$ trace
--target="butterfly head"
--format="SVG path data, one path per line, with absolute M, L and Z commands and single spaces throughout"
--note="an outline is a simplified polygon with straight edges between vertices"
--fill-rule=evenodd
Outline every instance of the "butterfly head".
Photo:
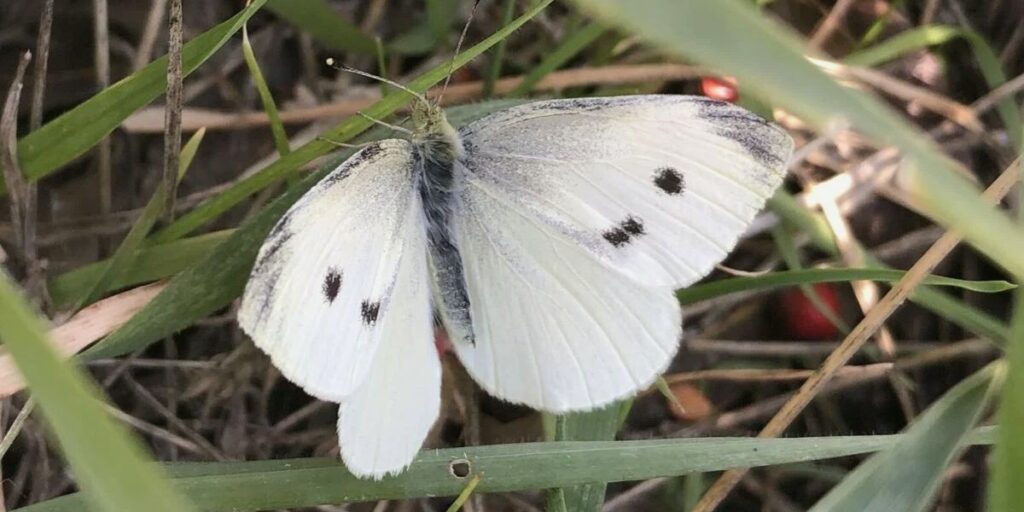
M 411 115 L 416 141 L 421 144 L 427 145 L 432 149 L 448 156 L 453 156 L 459 154 L 461 150 L 457 132 L 452 125 L 448 122 L 443 110 L 439 105 L 429 102 L 416 102 L 412 108 Z

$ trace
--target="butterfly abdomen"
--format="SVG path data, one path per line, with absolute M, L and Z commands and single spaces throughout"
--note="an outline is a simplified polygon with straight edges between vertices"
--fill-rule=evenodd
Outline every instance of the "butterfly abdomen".
M 421 166 L 419 187 L 426 223 L 429 259 L 435 287 L 435 303 L 441 318 L 452 340 L 462 342 L 474 343 L 469 301 L 464 274 L 462 257 L 454 240 L 450 225 L 452 213 L 452 188 L 457 140 L 452 141 L 445 137 L 426 137 L 416 145 L 417 158 Z

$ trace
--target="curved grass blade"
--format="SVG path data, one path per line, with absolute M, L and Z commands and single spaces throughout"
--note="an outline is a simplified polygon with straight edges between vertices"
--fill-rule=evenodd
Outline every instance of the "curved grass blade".
M 280 156 L 286 156 L 290 151 L 288 138 L 282 122 L 275 102 L 257 60 L 248 36 L 247 27 L 243 24 L 242 33 L 242 49 L 243 57 L 258 93 L 264 110 L 268 118 L 275 146 Z
M 247 511 L 306 507 L 347 502 L 458 495 L 473 476 L 482 476 L 476 492 L 493 493 L 578 485 L 596 481 L 629 481 L 721 470 L 732 467 L 755 467 L 825 459 L 873 452 L 889 448 L 900 439 L 899 435 L 768 439 L 748 438 L 713 438 L 625 441 L 524 443 L 422 451 L 407 471 L 378 481 L 358 479 L 350 474 L 339 460 L 320 458 L 219 463 L 187 463 L 168 466 L 178 488 L 192 497 L 200 509 L 206 511 Z M 80 495 L 69 495 L 19 509 L 18 512 L 69 512 L 82 510 Z M 459 479 L 449 472 L 449 463 L 457 458 L 470 461 L 470 475 Z M 994 436 L 992 429 L 980 429 L 970 440 L 975 443 L 992 444 Z
M 824 127 L 838 117 L 879 144 L 899 147 L 907 161 L 907 183 L 931 218 L 964 234 L 966 240 L 1015 276 L 1024 278 L 1024 235 L 1007 215 L 982 199 L 978 188 L 958 173 L 958 164 L 949 159 L 934 142 L 924 137 L 905 120 L 875 98 L 856 90 L 843 87 L 804 58 L 802 42 L 793 34 L 768 20 L 747 2 L 736 0 L 637 0 L 626 3 L 613 0 L 573 0 L 609 23 L 624 27 L 672 51 L 687 55 L 733 74 L 754 93 L 784 107 L 814 126 Z
M 74 308 L 75 312 L 98 299 L 110 289 L 111 283 L 115 281 L 119 275 L 132 265 L 136 252 L 150 231 L 162 214 L 167 203 L 166 198 L 167 193 L 165 185 L 161 183 L 123 240 L 109 260 L 104 263 L 101 270 L 87 291 L 81 294 Z M 186 173 L 205 134 L 205 129 L 199 129 L 182 148 L 180 153 L 179 168 L 177 179 L 179 183 Z
M 283 180 L 296 169 L 315 158 L 335 150 L 337 146 L 328 141 L 346 142 L 370 127 L 373 123 L 363 116 L 352 116 L 314 140 L 294 150 L 257 173 L 234 185 L 219 195 L 203 203 L 151 238 L 152 243 L 165 243 L 182 237 L 211 221 L 218 216 L 260 190 Z M 536 3 L 524 14 L 483 41 L 464 51 L 454 59 L 454 70 L 461 67 L 511 33 L 546 7 L 553 0 L 543 0 Z M 382 120 L 412 100 L 411 96 L 403 91 L 397 91 L 386 96 L 365 111 L 366 115 Z M 445 78 L 453 67 L 451 63 L 445 62 L 406 85 L 411 89 L 421 93 Z
M 375 51 L 375 43 L 373 39 L 364 33 L 354 24 L 344 19 L 324 0 L 268 0 L 266 6 L 268 10 L 302 30 L 330 49 L 372 55 Z
M 1005 359 L 1009 369 L 1000 399 L 997 417 L 998 424 L 1007 426 L 998 433 L 998 440 L 992 456 L 992 474 L 988 488 L 989 510 L 993 512 L 1012 512 L 1018 510 L 1024 501 L 1024 486 L 1020 485 L 1021 472 L 1024 467 L 1024 438 L 1021 434 L 1021 429 L 1024 424 L 1024 342 L 1024 294 L 1018 293 L 1011 327 L 1013 343 L 1008 344 Z
M 186 500 L 172 489 L 159 468 L 147 462 L 141 443 L 104 411 L 100 390 L 80 369 L 61 357 L 52 349 L 42 322 L 19 295 L 14 284 L 4 272 L 0 270 L 0 339 L 17 364 L 50 427 L 55 434 L 85 496 L 82 505 L 88 504 L 93 511 L 143 510 L 161 512 L 172 512 L 193 510 Z
M 928 509 L 950 463 L 965 445 L 965 440 L 1000 386 L 1006 365 L 996 362 L 957 384 L 911 424 L 907 431 L 892 445 L 862 463 L 813 507 L 810 512 L 921 511 Z M 1007 431 L 1014 428 L 1006 424 Z
M 24 174 L 29 180 L 37 180 L 51 173 L 91 148 L 116 128 L 132 113 L 151 102 L 163 93 L 165 88 L 167 59 L 165 55 L 129 76 L 105 89 L 81 104 L 20 139 L 18 145 L 18 152 Z M 183 46 L 182 53 L 182 74 L 187 76 L 219 49 L 267 0 L 253 0 L 249 5 L 235 16 L 205 32 Z M 0 182 L 0 194 L 6 190 Z
M 787 286 L 828 282 L 843 282 L 866 280 L 889 282 L 896 282 L 906 273 L 902 271 L 876 268 L 835 268 L 833 269 L 808 269 L 773 272 L 756 276 L 726 278 L 692 286 L 676 292 L 677 298 L 685 305 L 736 292 L 769 289 Z M 995 293 L 1015 289 L 1016 285 L 1002 280 L 980 281 L 970 281 L 940 276 L 929 276 L 923 283 L 928 285 L 954 287 L 982 293 Z

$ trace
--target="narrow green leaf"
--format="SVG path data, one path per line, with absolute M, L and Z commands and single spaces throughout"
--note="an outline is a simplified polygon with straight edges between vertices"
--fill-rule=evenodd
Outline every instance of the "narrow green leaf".
M 573 32 L 567 36 L 535 66 L 526 75 L 521 83 L 509 94 L 514 97 L 526 95 L 547 75 L 563 66 L 585 49 L 607 31 L 601 24 L 591 22 Z
M 992 474 L 988 491 L 989 499 L 989 510 L 993 512 L 1014 512 L 1020 509 L 1024 499 L 1024 485 L 1021 485 L 1021 476 L 1024 472 L 1024 438 L 1021 434 L 1021 430 L 1024 425 L 1024 293 L 1018 293 L 1011 327 L 1012 331 L 1006 350 L 1005 360 L 1008 367 L 1007 378 L 1002 390 L 997 417 L 998 424 L 1006 426 L 999 433 L 996 447 L 992 459 Z
M 288 138 L 282 122 L 275 102 L 257 60 L 249 39 L 246 26 L 242 27 L 242 33 L 243 37 L 242 44 L 243 57 L 259 95 L 264 110 L 267 114 L 275 146 L 280 156 L 286 156 L 290 151 Z
M 161 183 L 143 210 L 140 216 L 133 225 L 112 256 L 102 267 L 94 282 L 79 298 L 76 305 L 73 309 L 77 310 L 95 301 L 108 291 L 111 285 L 121 273 L 131 266 L 136 253 L 145 238 L 163 213 L 167 194 L 165 186 Z M 199 129 L 190 139 L 181 150 L 179 161 L 178 182 L 182 179 L 187 171 L 205 133 L 205 129 Z
M 957 27 L 928 25 L 906 30 L 876 45 L 847 55 L 843 60 L 844 64 L 867 67 L 873 67 L 899 58 L 912 52 L 929 47 L 943 44 L 960 36 L 963 31 Z
M 894 145 L 902 151 L 907 160 L 907 183 L 912 193 L 920 199 L 928 215 L 940 223 L 963 233 L 966 240 L 1017 277 L 1024 275 L 1024 233 L 1015 227 L 1009 217 L 981 198 L 977 187 L 957 172 L 958 165 L 946 156 L 936 144 L 923 136 L 896 113 L 873 97 L 858 90 L 843 87 L 809 62 L 803 55 L 804 45 L 796 35 L 771 21 L 746 2 L 735 0 L 637 0 L 626 3 L 613 0 L 573 0 L 610 23 L 624 27 L 668 49 L 710 64 L 735 76 L 752 92 L 784 107 L 814 126 L 825 127 L 833 120 L 841 119 L 881 145 Z
M 46 335 L 46 328 L 24 300 L 20 298 L 14 284 L 4 272 L 0 270 L 0 339 L 26 381 L 50 427 L 55 434 L 79 484 L 85 493 L 87 503 L 97 511 L 115 511 L 138 510 L 176 512 L 193 510 L 187 501 L 170 487 L 159 468 L 147 462 L 142 444 L 104 412 L 100 390 L 80 369 L 56 353 Z
M 342 18 L 326 0 L 267 0 L 267 9 L 308 34 L 325 46 L 333 50 L 353 52 L 373 56 L 375 44 L 372 38 L 363 33 L 356 25 Z
M 476 491 L 488 493 L 571 486 L 596 481 L 629 481 L 721 470 L 733 467 L 755 467 L 825 459 L 873 452 L 887 449 L 900 439 L 900 435 L 768 439 L 748 438 L 712 438 L 623 441 L 524 443 L 422 451 L 408 470 L 397 476 L 376 481 L 358 479 L 351 475 L 337 459 L 318 458 L 218 463 L 185 463 L 168 466 L 176 485 L 205 511 L 245 511 L 309 507 L 323 504 L 432 496 L 453 496 L 459 494 L 470 479 L 451 476 L 448 467 L 452 460 L 468 459 L 472 474 L 482 476 Z M 19 512 L 76 512 L 81 510 L 81 496 L 73 494 L 23 508 Z M 975 443 L 990 444 L 995 436 L 991 429 L 980 429 L 970 440 Z
M 928 509 L 949 465 L 965 445 L 966 438 L 1000 385 L 1006 366 L 997 362 L 969 377 L 950 390 L 923 414 L 915 420 L 897 442 L 862 463 L 813 507 L 810 512 L 921 511 Z M 1015 430 L 1013 426 L 1007 425 L 1006 431 Z
M 337 149 L 330 141 L 345 142 L 370 127 L 373 123 L 363 116 L 352 116 L 316 139 L 298 148 L 257 173 L 237 183 L 227 190 L 184 215 L 172 224 L 152 237 L 152 243 L 165 243 L 185 236 L 260 190 L 283 180 L 289 173 L 317 157 Z M 458 69 L 507 36 L 549 4 L 553 0 L 543 0 L 532 7 L 526 13 L 483 41 L 462 52 L 454 61 L 454 69 Z M 366 114 L 377 119 L 383 119 L 411 101 L 411 96 L 403 91 L 395 91 L 365 110 Z M 444 79 L 452 68 L 451 63 L 443 63 L 406 85 L 411 89 L 420 93 Z
M 507 38 L 499 42 L 490 53 L 487 71 L 484 81 L 483 94 L 484 99 L 489 99 L 493 96 L 495 84 L 500 77 L 503 68 L 507 43 Z M 507 25 L 513 18 L 516 2 L 515 0 L 504 0 L 502 19 L 502 25 Z
M 18 143 L 18 152 L 23 172 L 30 180 L 37 180 L 47 175 L 87 151 L 116 128 L 132 113 L 151 102 L 163 93 L 165 88 L 167 60 L 164 56 L 109 87 L 35 131 L 24 136 Z M 267 0 L 255 0 L 235 16 L 205 32 L 183 46 L 182 55 L 182 76 L 187 76 L 219 49 Z M 0 194 L 6 190 L 0 182 Z
M 169 277 L 191 266 L 209 253 L 214 247 L 228 238 L 234 230 L 225 230 L 188 238 L 165 244 L 141 249 L 137 251 L 130 264 L 116 275 L 106 291 L 124 288 Z M 59 309 L 71 306 L 75 298 L 86 292 L 88 287 L 97 279 L 110 260 L 105 260 L 87 265 L 52 278 L 49 283 L 48 290 L 55 307 Z
M 808 269 L 773 272 L 755 276 L 732 277 L 695 285 L 676 292 L 677 298 L 685 305 L 736 292 L 768 289 L 786 286 L 827 282 L 845 282 L 861 280 L 868 280 L 894 283 L 905 275 L 905 271 L 876 268 L 830 268 L 828 269 Z M 994 293 L 1015 289 L 1016 285 L 1003 280 L 981 281 L 970 281 L 940 276 L 927 276 L 923 282 L 925 285 L 955 287 L 983 293 Z
M 621 425 L 622 419 L 632 403 L 630 399 L 614 403 L 594 411 L 564 414 L 556 417 L 552 441 L 613 441 Z M 568 487 L 559 487 L 550 491 L 548 497 L 548 512 L 564 511 L 575 512 L 599 511 L 603 503 L 607 484 L 602 480 Z

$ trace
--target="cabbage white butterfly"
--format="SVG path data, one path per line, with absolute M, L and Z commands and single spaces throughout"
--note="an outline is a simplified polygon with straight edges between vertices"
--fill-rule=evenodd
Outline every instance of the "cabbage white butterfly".
M 700 97 L 669 95 L 631 96 L 540 101 L 503 110 L 455 130 L 438 107 L 422 99 L 413 110 L 414 137 L 375 142 L 352 156 L 295 203 L 272 230 L 259 253 L 239 311 L 239 323 L 288 379 L 320 399 L 340 403 L 338 430 L 343 461 L 355 475 L 377 478 L 402 471 L 413 459 L 439 413 L 441 368 L 432 340 L 435 314 L 449 334 L 457 356 L 480 386 L 495 397 L 555 413 L 595 409 L 646 387 L 669 365 L 681 335 L 681 309 L 672 291 L 697 281 L 723 259 L 781 181 L 794 143 L 783 130 L 740 108 Z

